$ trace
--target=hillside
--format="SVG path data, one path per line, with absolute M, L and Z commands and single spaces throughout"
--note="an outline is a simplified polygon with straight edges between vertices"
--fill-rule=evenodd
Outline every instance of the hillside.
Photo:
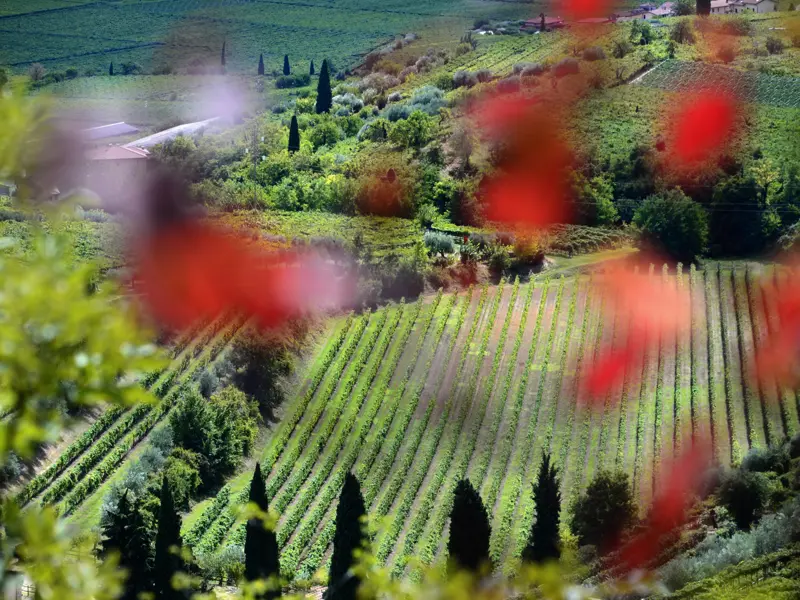
M 282 569 L 289 578 L 308 579 L 329 560 L 336 500 L 345 473 L 351 469 L 360 478 L 371 517 L 386 520 L 376 539 L 377 557 L 391 565 L 395 574 L 404 573 L 406 559 L 413 555 L 428 563 L 443 556 L 446 546 L 446 527 L 454 481 L 466 474 L 480 491 L 493 517 L 492 558 L 499 561 L 520 555 L 533 517 L 530 486 L 544 448 L 551 450 L 562 473 L 562 494 L 570 502 L 600 469 L 620 469 L 629 475 L 644 506 L 652 496 L 660 463 L 680 444 L 679 432 L 685 427 L 712 427 L 716 460 L 728 465 L 750 447 L 759 447 L 798 430 L 798 405 L 793 391 L 755 386 L 746 376 L 752 351 L 780 324 L 754 284 L 755 271 L 740 264 L 708 263 L 703 270 L 669 272 L 670 281 L 690 288 L 695 311 L 691 334 L 677 339 L 653 340 L 634 373 L 628 374 L 619 399 L 607 398 L 604 411 L 593 413 L 575 403 L 583 393 L 578 382 L 587 365 L 605 348 L 621 344 L 625 337 L 625 315 L 607 316 L 590 277 L 539 278 L 529 283 L 508 283 L 422 299 L 417 303 L 396 305 L 338 321 L 261 455 L 271 508 L 281 514 L 278 529 Z M 200 504 L 185 522 L 186 537 L 199 555 L 242 541 L 243 529 L 232 529 L 235 505 L 246 500 L 247 473 L 229 484 L 215 501 Z

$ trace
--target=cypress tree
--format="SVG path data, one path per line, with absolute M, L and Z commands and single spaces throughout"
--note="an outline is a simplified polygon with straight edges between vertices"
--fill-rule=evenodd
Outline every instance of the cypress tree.
M 288 55 L 285 55 L 284 57 L 283 70 L 283 74 L 286 75 L 290 75 L 291 69 L 290 71 L 290 66 L 289 62 Z
M 329 69 L 327 60 L 326 58 L 323 62 L 319 77 L 315 110 L 317 114 L 330 111 L 332 104 L 332 94 Z
M 297 119 L 295 114 L 293 115 L 291 120 L 290 127 L 288 145 L 288 151 L 292 153 L 300 150 L 300 137 Z
M 449 555 L 454 567 L 474 571 L 490 566 L 489 561 L 489 546 L 491 530 L 487 512 L 478 493 L 467 479 L 462 479 L 456 485 L 453 505 L 451 513 L 450 532 L 448 543 Z
M 546 453 L 543 457 L 536 482 L 533 486 L 533 493 L 535 505 L 536 517 L 529 536 L 528 543 L 523 553 L 523 559 L 532 562 L 543 562 L 550 559 L 556 559 L 560 558 L 559 535 L 559 527 L 561 503 L 561 499 L 555 466 L 551 464 L 551 456 Z
M 268 578 L 272 576 L 278 577 L 280 573 L 279 554 L 276 536 L 274 532 L 265 528 L 262 519 L 250 519 L 246 525 L 246 533 L 244 549 L 245 555 L 245 580 L 252 581 Z M 260 464 L 257 463 L 252 477 L 249 495 L 249 502 L 255 503 L 263 513 L 268 510 L 268 504 L 264 480 L 261 473 Z M 273 591 L 264 597 L 269 598 L 275 598 L 280 595 L 280 591 Z
M 109 76 L 113 76 L 114 75 L 113 62 L 111 62 L 109 66 Z
M 710 14 L 711 4 L 710 0 L 696 0 L 696 13 L 702 16 L 706 16 Z
M 116 510 L 109 512 L 106 522 L 103 527 L 103 552 L 106 556 L 113 551 L 119 555 L 119 566 L 125 569 L 128 573 L 125 583 L 121 600 L 136 600 L 141 593 L 153 590 L 151 577 L 152 559 L 151 553 L 152 535 L 145 520 L 138 502 L 132 504 L 128 499 L 127 489 L 118 502 Z
M 365 538 L 362 523 L 362 519 L 366 514 L 366 509 L 359 482 L 352 473 L 348 473 L 345 479 L 344 484 L 337 507 L 333 545 L 333 553 L 328 578 L 329 586 L 326 592 L 326 600 L 355 600 L 360 582 L 359 578 L 348 575 L 354 561 L 353 552 L 362 546 Z
M 221 66 L 225 67 L 226 63 L 226 43 L 224 40 L 223 43 L 221 51 Z
M 182 543 L 180 532 L 181 526 L 181 518 L 175 507 L 172 493 L 167 478 L 163 477 L 158 518 L 158 526 L 155 539 L 155 558 L 153 571 L 155 590 L 155 597 L 159 600 L 177 600 L 183 598 L 183 593 L 172 588 L 172 578 L 178 572 L 184 570 L 184 563 L 179 553 Z
M 312 76 L 315 74 L 315 70 L 313 58 L 310 63 L 310 69 L 309 73 L 311 77 Z
M 264 75 L 264 67 L 263 54 L 261 54 L 259 59 L 258 68 L 258 75 Z

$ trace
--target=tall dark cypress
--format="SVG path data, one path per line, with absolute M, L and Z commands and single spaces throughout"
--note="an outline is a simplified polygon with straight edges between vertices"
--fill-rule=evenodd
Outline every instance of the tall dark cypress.
M 321 69 L 318 83 L 316 104 L 315 109 L 316 113 L 319 114 L 330 111 L 332 104 L 332 94 L 329 69 L 327 58 L 323 62 Z
M 313 76 L 315 73 L 315 68 L 313 58 L 310 63 L 310 68 L 309 72 L 310 76 Z
M 333 548 L 333 552 L 328 579 L 328 587 L 326 593 L 326 600 L 355 600 L 360 580 L 349 572 L 354 562 L 353 551 L 363 546 L 365 539 L 362 520 L 366 514 L 366 509 L 359 482 L 352 473 L 347 473 L 337 507 Z
M 469 480 L 463 479 L 456 484 L 453 507 L 451 511 L 450 534 L 448 542 L 448 550 L 450 558 L 454 567 L 467 570 L 477 571 L 483 568 L 490 568 L 489 547 L 491 529 L 487 512 L 479 495 L 472 485 Z
M 259 59 L 258 68 L 258 75 L 264 75 L 264 65 L 263 54 L 261 54 Z
M 262 519 L 250 519 L 246 525 L 246 533 L 244 549 L 245 555 L 245 577 L 248 582 L 280 575 L 279 552 L 275 532 L 265 528 Z M 249 502 L 255 503 L 263 513 L 269 509 L 264 480 L 261 473 L 260 464 L 257 463 L 252 477 L 249 495 Z M 264 598 L 277 598 L 281 593 L 276 590 L 267 594 Z
M 109 76 L 113 76 L 114 74 L 113 62 L 111 62 L 109 66 Z
M 300 150 L 300 137 L 297 118 L 294 114 L 291 120 L 289 133 L 288 146 L 288 151 L 292 153 Z
M 290 75 L 291 72 L 290 67 L 288 55 L 284 55 L 283 70 L 283 74 L 286 75 Z
M 121 600 L 136 600 L 142 592 L 152 592 L 152 535 L 144 518 L 138 502 L 131 503 L 128 498 L 127 490 L 120 499 L 115 510 L 110 512 L 103 527 L 103 554 L 106 555 L 113 551 L 119 555 L 119 566 L 128 571 Z
M 542 562 L 560 557 L 559 529 L 561 502 L 557 470 L 551 462 L 550 454 L 544 454 L 536 482 L 533 486 L 533 492 L 536 515 L 529 537 L 527 545 L 523 552 L 523 559 L 530 562 Z
M 226 43 L 224 40 L 223 43 L 221 51 L 221 66 L 225 67 L 226 63 Z
M 153 573 L 155 597 L 159 600 L 181 600 L 185 597 L 179 590 L 175 590 L 172 585 L 172 578 L 178 572 L 184 570 L 184 562 L 179 554 L 182 543 L 180 532 L 181 526 L 181 518 L 175 507 L 172 493 L 167 478 L 164 476 L 160 498 L 160 505 L 158 517 L 158 526 L 155 541 L 155 556 Z
M 711 4 L 711 0 L 696 0 L 696 13 L 702 16 L 706 16 L 710 14 Z

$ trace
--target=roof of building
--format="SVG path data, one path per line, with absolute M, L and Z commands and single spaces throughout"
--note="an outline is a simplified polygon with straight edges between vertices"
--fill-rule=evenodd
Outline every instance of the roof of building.
M 597 24 L 606 23 L 610 21 L 610 17 L 594 17 L 592 18 L 584 18 L 576 21 L 575 23 L 580 24 Z
M 134 147 L 112 146 L 105 146 L 92 149 L 87 152 L 87 158 L 90 160 L 118 160 L 145 159 L 149 156 L 149 152 L 141 148 Z
M 124 122 L 118 122 L 101 126 L 84 129 L 83 132 L 88 140 L 96 140 L 139 132 L 139 129 Z
M 712 9 L 717 8 L 721 8 L 726 6 L 730 4 L 729 0 L 711 0 L 711 7 Z
M 651 11 L 648 11 L 652 14 L 656 16 L 667 16 L 671 15 L 674 11 L 671 7 L 665 7 L 664 5 Z

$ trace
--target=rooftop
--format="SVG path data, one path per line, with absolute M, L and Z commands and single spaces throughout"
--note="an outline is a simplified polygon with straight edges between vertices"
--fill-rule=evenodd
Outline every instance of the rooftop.
M 89 160 L 118 160 L 145 159 L 149 156 L 149 152 L 143 149 L 134 147 L 112 146 L 105 146 L 89 150 L 86 155 Z
M 82 131 L 88 140 L 96 140 L 139 132 L 139 129 L 124 122 L 118 122 L 101 126 L 89 128 Z

